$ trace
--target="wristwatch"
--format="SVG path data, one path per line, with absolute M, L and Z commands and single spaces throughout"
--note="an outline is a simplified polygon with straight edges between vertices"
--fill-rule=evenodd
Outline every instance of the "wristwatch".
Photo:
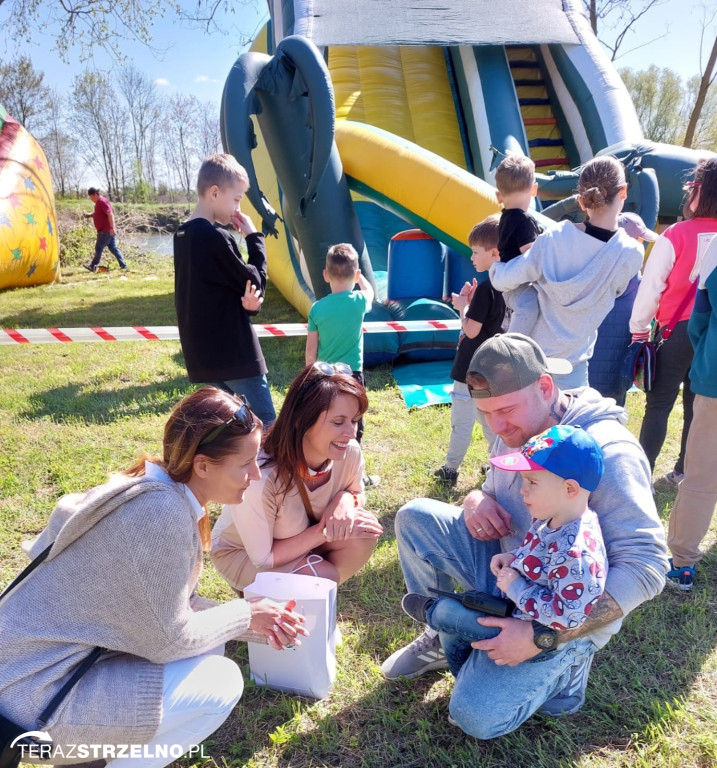
M 558 644 L 558 633 L 553 629 L 544 625 L 539 622 L 534 620 L 532 623 L 533 631 L 533 643 L 542 651 L 552 651 L 556 649 Z

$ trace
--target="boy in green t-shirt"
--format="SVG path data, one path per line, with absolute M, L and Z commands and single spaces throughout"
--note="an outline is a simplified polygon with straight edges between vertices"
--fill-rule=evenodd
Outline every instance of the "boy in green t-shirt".
M 329 363 L 344 363 L 350 367 L 354 377 L 364 385 L 363 368 L 363 340 L 362 327 L 364 315 L 371 309 L 374 296 L 373 289 L 358 267 L 358 254 L 351 244 L 341 243 L 329 247 L 323 277 L 331 286 L 332 293 L 314 303 L 309 313 L 305 358 L 307 366 L 318 360 Z M 360 423 L 357 438 L 360 442 L 364 425 Z M 353 290 L 357 282 L 360 290 Z
M 363 369 L 363 344 L 362 325 L 364 316 L 371 307 L 374 296 L 373 288 L 358 269 L 358 255 L 352 244 L 342 243 L 330 246 L 326 259 L 326 267 L 323 272 L 324 279 L 331 285 L 331 294 L 314 303 L 309 314 L 305 357 L 307 365 L 320 361 L 331 363 L 346 363 L 355 374 L 361 374 Z M 363 376 L 354 376 L 363 383 Z M 357 282 L 360 290 L 353 290 Z

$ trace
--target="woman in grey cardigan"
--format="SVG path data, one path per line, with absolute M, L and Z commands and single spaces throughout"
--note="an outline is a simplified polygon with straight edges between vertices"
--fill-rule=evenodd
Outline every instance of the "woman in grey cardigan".
M 223 655 L 223 643 L 243 635 L 263 639 L 279 650 L 306 633 L 292 601 L 283 606 L 268 600 L 249 601 L 238 599 L 217 605 L 195 594 L 210 531 L 205 506 L 209 500 L 226 504 L 239 503 L 250 483 L 261 476 L 256 462 L 262 425 L 243 402 L 215 388 L 206 386 L 183 399 L 173 410 L 165 427 L 162 459 L 142 458 L 124 473 L 85 493 L 66 496 L 58 502 L 46 528 L 29 548 L 33 558 L 54 541 L 49 557 L 0 604 L 0 713 L 28 730 L 44 730 L 51 736 L 55 751 L 50 762 L 65 765 L 99 757 L 124 768 L 164 766 L 206 738 L 226 719 L 243 692 L 242 677 L 235 663 Z M 108 649 L 74 687 L 44 727 L 37 729 L 37 717 L 77 666 L 97 646 Z M 74 745 L 102 745 L 99 752 L 81 753 Z M 123 758 L 121 745 L 130 745 Z

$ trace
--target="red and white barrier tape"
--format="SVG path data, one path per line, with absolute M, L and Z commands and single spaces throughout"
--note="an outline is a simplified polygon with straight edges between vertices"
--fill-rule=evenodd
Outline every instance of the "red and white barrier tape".
M 53 328 L 41 329 L 0 329 L 0 345 L 64 343 L 75 342 L 129 341 L 149 340 L 154 341 L 179 340 L 179 335 L 177 326 L 135 326 L 128 327 Z M 362 325 L 364 333 L 459 330 L 461 324 L 459 319 L 439 320 L 424 320 L 400 322 L 367 322 Z M 305 336 L 307 332 L 307 323 L 273 324 L 254 324 L 258 337 L 280 337 Z

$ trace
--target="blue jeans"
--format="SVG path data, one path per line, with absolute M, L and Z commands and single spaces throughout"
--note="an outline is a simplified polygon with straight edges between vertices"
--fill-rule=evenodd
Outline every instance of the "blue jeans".
M 266 428 L 276 420 L 276 416 L 266 375 L 251 377 L 213 383 L 218 387 L 234 394 L 241 395 L 246 399 L 253 412 L 260 418 Z
M 95 254 L 89 266 L 95 267 L 99 264 L 104 248 L 107 247 L 111 253 L 115 256 L 121 268 L 125 270 L 126 266 L 123 256 L 116 243 L 116 237 L 108 232 L 99 231 L 97 235 L 95 247 Z
M 564 644 L 555 652 L 543 653 L 514 667 L 496 665 L 483 651 L 472 650 L 457 676 L 449 707 L 451 716 L 466 733 L 481 739 L 494 738 L 511 732 L 566 686 L 573 665 L 589 665 L 596 646 L 588 639 L 577 639 Z M 451 590 L 456 582 L 465 588 L 498 594 L 495 578 L 490 571 L 489 564 L 492 556 L 500 551 L 500 541 L 480 542 L 469 534 L 459 508 L 432 499 L 416 499 L 398 510 L 395 524 L 399 555 L 408 592 L 414 592 L 430 596 L 427 587 Z M 459 634 L 445 640 L 449 644 L 463 641 Z
M 460 670 L 472 651 L 471 642 L 495 637 L 500 632 L 498 628 L 481 626 L 476 620 L 488 614 L 464 607 L 459 601 L 452 598 L 445 597 L 436 600 L 426 611 L 427 623 L 431 628 L 439 632 L 442 646 L 444 650 L 450 671 L 457 677 Z

